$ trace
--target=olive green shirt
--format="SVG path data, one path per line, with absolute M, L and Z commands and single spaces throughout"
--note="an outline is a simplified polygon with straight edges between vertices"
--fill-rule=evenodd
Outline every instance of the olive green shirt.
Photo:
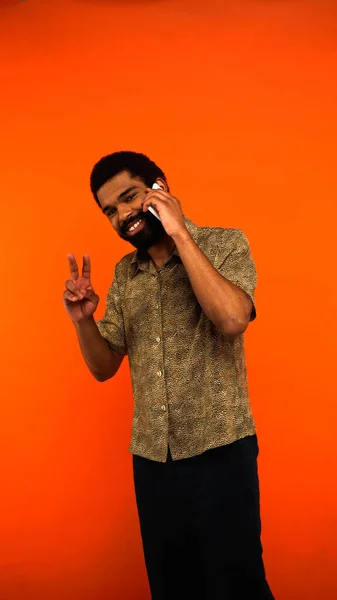
M 165 462 L 169 445 L 173 460 L 192 457 L 212 448 L 228 444 L 255 433 L 255 426 L 249 401 L 243 335 L 233 339 L 226 338 L 203 312 L 198 302 L 176 248 L 172 255 L 158 271 L 147 253 L 142 256 L 136 251 L 125 256 L 115 267 L 114 278 L 108 294 L 105 315 L 97 324 L 101 334 L 113 350 L 129 357 L 134 401 L 134 411 L 130 452 L 157 462 Z M 240 230 L 197 226 L 185 218 L 185 224 L 193 239 L 215 268 L 222 276 L 245 291 L 253 301 L 252 321 L 255 317 L 254 292 L 256 284 L 256 271 L 247 239 Z

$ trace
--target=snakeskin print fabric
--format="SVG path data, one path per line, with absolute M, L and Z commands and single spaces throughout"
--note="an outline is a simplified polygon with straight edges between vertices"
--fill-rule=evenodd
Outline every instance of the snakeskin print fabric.
M 177 249 L 158 272 L 149 256 L 142 257 L 135 251 L 125 256 L 115 267 L 114 278 L 107 297 L 105 315 L 97 324 L 101 334 L 115 351 L 128 356 L 130 368 L 134 401 L 134 411 L 130 452 L 157 462 L 165 462 L 169 444 L 173 460 L 191 457 L 210 449 L 231 443 L 246 436 L 255 434 L 255 426 L 249 401 L 243 336 L 228 340 L 204 314 L 197 300 Z M 196 226 L 185 218 L 186 227 L 199 247 L 222 276 L 243 290 L 252 298 L 254 307 L 251 320 L 255 318 L 254 294 L 256 283 L 256 271 L 247 239 L 240 230 Z

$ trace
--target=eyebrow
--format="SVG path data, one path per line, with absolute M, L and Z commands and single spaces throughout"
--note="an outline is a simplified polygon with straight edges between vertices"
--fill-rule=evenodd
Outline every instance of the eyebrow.
M 123 200 L 124 197 L 137 188 L 136 186 L 131 186 L 133 187 L 128 188 L 120 194 L 119 195 L 117 199 L 118 202 L 122 200 Z M 102 209 L 103 214 L 104 214 L 112 208 L 114 208 L 110 205 L 106 205 L 108 206 L 105 206 L 103 210 Z

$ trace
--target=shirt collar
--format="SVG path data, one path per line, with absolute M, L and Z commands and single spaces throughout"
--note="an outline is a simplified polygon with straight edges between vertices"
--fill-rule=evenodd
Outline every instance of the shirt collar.
M 140 269 L 146 270 L 149 266 L 149 257 L 147 253 L 142 253 L 136 250 L 133 254 L 133 256 L 130 267 L 130 278 L 134 277 Z M 199 227 L 191 221 L 184 216 L 184 220 L 187 231 L 189 232 L 193 240 L 197 243 L 198 237 Z M 171 256 L 176 256 L 180 258 L 177 248 L 175 248 Z

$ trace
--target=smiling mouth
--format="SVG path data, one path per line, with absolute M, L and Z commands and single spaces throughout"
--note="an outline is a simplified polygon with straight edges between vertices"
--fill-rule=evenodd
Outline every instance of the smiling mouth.
M 127 233 L 128 235 L 132 235 L 136 233 L 140 229 L 143 224 L 143 219 L 138 219 L 138 220 L 132 223 L 127 229 Z

